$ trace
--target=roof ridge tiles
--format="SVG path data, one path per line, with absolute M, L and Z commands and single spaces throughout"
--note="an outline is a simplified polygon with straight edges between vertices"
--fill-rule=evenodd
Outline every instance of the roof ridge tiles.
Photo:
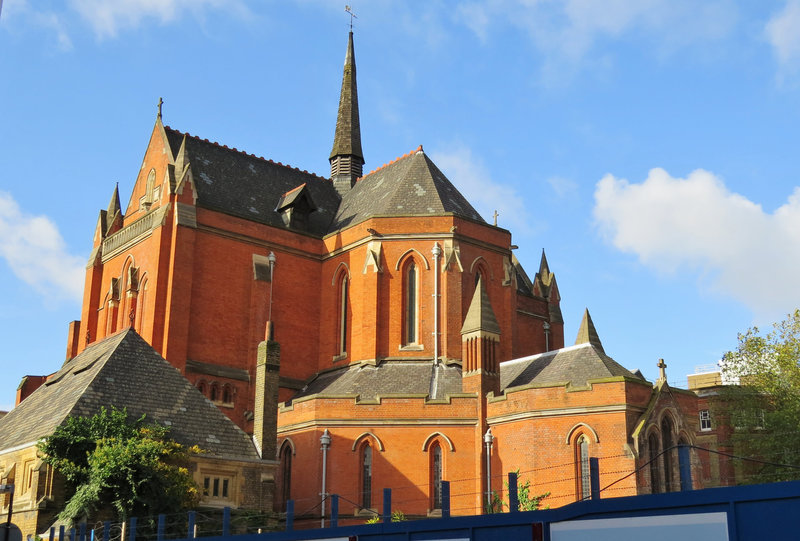
M 168 125 L 167 124 L 164 128 L 184 136 L 211 144 L 217 147 L 233 151 L 243 155 L 299 172 L 309 175 L 324 181 L 328 181 L 331 180 L 318 174 L 286 164 L 279 162 L 241 150 L 239 150 L 235 147 L 229 147 L 226 145 L 204 138 L 194 135 L 188 132 L 182 132 Z
M 303 183 L 287 191 L 282 195 L 285 196 L 306 186 L 306 183 Z

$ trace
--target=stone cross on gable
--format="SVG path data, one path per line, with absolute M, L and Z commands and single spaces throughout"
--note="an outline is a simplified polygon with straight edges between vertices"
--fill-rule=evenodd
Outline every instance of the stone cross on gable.
M 659 369 L 659 379 L 661 380 L 665 380 L 666 382 L 666 368 L 667 366 L 663 358 L 659 360 L 657 366 Z
M 158 107 L 158 118 L 161 119 L 162 117 L 162 110 L 163 100 L 160 96 L 159 98 Z
M 494 225 L 496 228 L 497 224 L 497 219 L 499 215 L 499 214 L 496 209 L 493 215 L 494 221 Z

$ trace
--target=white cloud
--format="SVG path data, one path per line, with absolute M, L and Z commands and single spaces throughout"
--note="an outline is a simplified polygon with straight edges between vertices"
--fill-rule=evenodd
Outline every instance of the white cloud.
M 76 301 L 81 300 L 85 271 L 85 262 L 81 258 L 68 253 L 64 242 L 55 224 L 47 216 L 34 216 L 24 213 L 10 194 L 0 191 L 0 255 L 7 263 L 16 276 L 43 294 Z
M 592 61 L 600 65 L 608 65 L 608 55 L 599 45 L 608 40 L 619 40 L 634 36 L 638 38 L 641 45 L 655 49 L 660 54 L 691 45 L 719 39 L 729 35 L 737 18 L 736 4 L 730 0 L 712 0 L 705 2 L 689 0 L 569 0 L 554 2 L 539 0 L 491 0 L 477 2 L 461 3 L 454 13 L 454 18 L 475 33 L 480 40 L 486 42 L 494 26 L 513 25 L 527 33 L 542 56 L 542 72 L 549 78 L 562 76 L 577 69 L 593 55 Z
M 243 13 L 248 10 L 240 0 L 80 0 L 71 0 L 71 5 L 93 28 L 98 38 L 107 38 L 114 37 L 122 30 L 139 27 L 145 20 L 151 19 L 162 24 L 170 23 L 184 16 L 188 13 L 201 18 L 207 9 L 223 10 L 229 12 Z
M 800 0 L 789 0 L 782 11 L 770 19 L 765 28 L 767 39 L 773 47 L 776 55 L 783 70 L 796 70 L 800 61 Z
M 41 11 L 33 8 L 27 0 L 5 0 L 2 4 L 2 18 L 16 30 L 27 27 L 40 28 L 52 33 L 56 39 L 56 44 L 59 50 L 68 51 L 73 48 L 71 39 L 67 30 L 67 26 L 62 15 L 51 11 Z
M 498 212 L 498 225 L 519 234 L 532 232 L 534 226 L 530 212 L 523 203 L 524 199 L 513 187 L 493 180 L 488 169 L 479 158 L 475 157 L 470 148 L 460 145 L 448 150 L 431 154 L 432 159 L 448 178 L 489 224 L 494 222 L 493 213 Z
M 578 184 L 573 180 L 557 176 L 546 179 L 546 181 L 558 198 L 570 198 L 576 196 L 578 192 Z
M 751 309 L 759 319 L 774 320 L 800 305 L 800 281 L 797 277 L 800 266 L 800 187 L 796 188 L 785 204 L 772 213 L 765 212 L 760 205 L 728 190 L 721 179 L 708 171 L 696 170 L 684 179 L 671 177 L 664 169 L 653 169 L 642 183 L 634 184 L 607 174 L 596 186 L 594 216 L 604 236 L 619 250 L 637 255 L 642 264 L 659 272 L 701 271 L 702 283 L 721 293 L 736 299 Z

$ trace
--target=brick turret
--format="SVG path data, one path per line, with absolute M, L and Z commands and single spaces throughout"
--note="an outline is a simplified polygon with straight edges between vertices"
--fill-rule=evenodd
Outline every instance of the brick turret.
M 462 340 L 462 383 L 464 392 L 475 392 L 482 396 L 489 392 L 499 395 L 500 387 L 500 378 L 499 363 L 497 353 L 500 336 L 500 328 L 490 302 L 489 297 L 481 278 L 477 284 L 468 312 L 461 330 Z

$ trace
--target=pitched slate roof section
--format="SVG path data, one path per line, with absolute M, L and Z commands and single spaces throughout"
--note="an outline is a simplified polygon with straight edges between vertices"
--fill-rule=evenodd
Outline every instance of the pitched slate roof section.
M 305 183 L 310 197 L 318 211 L 310 214 L 308 232 L 320 236 L 326 234 L 339 204 L 339 197 L 330 180 L 285 165 L 261 158 L 177 131 L 169 127 L 164 127 L 173 155 L 177 154 L 186 135 L 186 152 L 192 171 L 197 191 L 197 206 L 272 226 L 285 227 L 280 214 L 276 209 L 283 195 Z
M 342 197 L 342 202 L 331 226 L 331 231 L 351 226 L 374 216 L 425 216 L 453 214 L 473 220 L 484 222 L 481 216 L 420 148 L 365 176 L 355 184 L 351 190 Z
M 438 399 L 462 392 L 460 367 L 455 366 L 435 365 L 429 361 L 385 361 L 376 366 L 355 364 L 336 370 L 321 373 L 316 376 L 301 390 L 293 398 L 297 399 L 317 395 L 324 396 L 352 396 L 361 399 L 374 399 L 378 396 L 401 395 L 429 395 L 431 388 L 436 388 L 436 396 L 430 397 Z M 437 386 L 430 385 L 437 369 Z
M 259 459 L 257 451 L 249 436 L 240 429 L 208 400 L 134 331 L 127 329 L 88 347 L 77 356 L 67 362 L 43 385 L 0 420 L 0 451 L 32 443 L 48 435 L 70 415 L 87 416 L 95 414 L 103 407 L 126 408 L 134 419 L 146 413 L 147 418 L 169 427 L 169 435 L 177 442 L 188 445 L 197 444 L 211 455 L 250 459 Z
M 501 363 L 501 389 L 506 389 L 527 385 L 546 385 L 567 384 L 574 387 L 586 387 L 590 381 L 615 377 L 639 378 L 589 342 L 581 344 L 541 354 Z

